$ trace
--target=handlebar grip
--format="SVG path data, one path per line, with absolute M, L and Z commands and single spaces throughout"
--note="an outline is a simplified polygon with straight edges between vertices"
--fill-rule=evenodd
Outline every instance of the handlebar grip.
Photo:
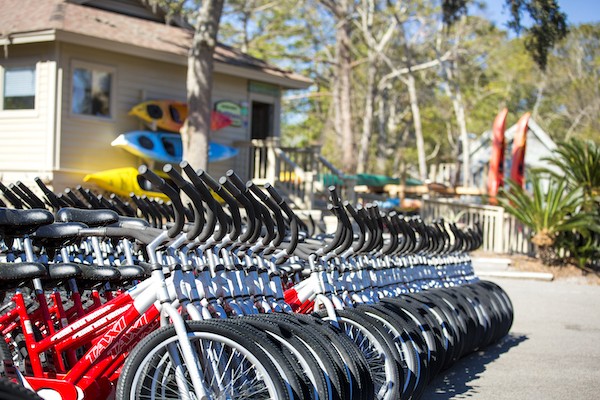
M 40 208 L 45 209 L 45 205 L 43 201 L 35 194 L 30 190 L 28 186 L 17 180 L 16 184 L 19 188 L 37 204 L 38 208 Z
M 227 170 L 226 175 L 229 179 L 242 193 L 246 193 L 248 189 L 236 173 L 232 170 Z
M 236 207 L 237 205 L 236 200 L 234 194 L 227 191 L 224 187 L 205 171 L 200 169 L 195 172 L 205 184 L 218 195 L 227 203 L 229 207 Z
M 3 194 L 6 199 L 17 209 L 23 209 L 23 204 L 17 197 L 14 193 L 3 184 L 0 181 L 0 190 Z
M 281 206 L 281 203 L 285 203 L 283 199 L 280 195 L 270 183 L 265 183 L 264 187 L 268 192 L 270 196 L 274 199 L 277 204 Z
M 203 169 L 200 169 L 196 170 L 196 175 L 198 175 L 208 187 L 214 191 L 218 191 L 221 187 L 217 181 L 205 171 Z
M 141 165 L 138 169 L 138 173 L 141 175 L 155 186 L 162 191 L 164 188 L 165 190 L 167 185 L 166 183 L 163 178 L 162 178 L 157 175 L 152 171 L 145 165 Z
M 42 191 L 48 200 L 56 210 L 58 210 L 62 207 L 59 200 L 54 192 L 50 191 L 47 187 L 39 177 L 35 177 L 34 180 L 35 182 Z
M 190 164 L 186 161 L 182 161 L 179 165 L 186 174 L 190 180 L 195 178 L 197 176 L 194 170 Z M 192 183 L 194 183 L 193 180 Z
M 242 194 L 241 192 L 235 185 L 231 184 L 227 185 L 228 181 L 226 177 L 220 177 L 218 183 L 223 187 L 228 191 L 229 191 L 234 198 L 239 199 L 239 198 Z
M 184 187 L 189 184 L 188 182 L 184 180 L 182 176 L 177 172 L 171 164 L 166 164 L 163 168 L 163 172 L 167 173 L 169 176 L 177 186 L 178 188 L 183 189 L 183 186 Z
M 167 184 L 164 180 L 149 169 L 146 165 L 143 165 L 138 168 L 138 173 L 149 181 L 161 191 L 170 198 L 175 210 L 175 222 L 168 230 L 168 237 L 173 238 L 176 236 L 182 231 L 184 223 L 184 207 L 181 201 L 181 199 L 177 191 Z
M 268 196 L 260 189 L 250 181 L 246 182 L 246 187 L 260 200 L 264 202 L 268 199 Z
M 331 201 L 334 207 L 336 207 L 336 208 L 341 206 L 341 200 L 338 195 L 337 191 L 337 187 L 332 185 L 328 187 L 330 194 Z

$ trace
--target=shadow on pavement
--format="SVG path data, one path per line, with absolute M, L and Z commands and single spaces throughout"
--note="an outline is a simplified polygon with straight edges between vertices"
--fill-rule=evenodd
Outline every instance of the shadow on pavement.
M 525 335 L 510 333 L 499 342 L 491 345 L 484 349 L 473 353 L 458 361 L 454 366 L 447 370 L 442 372 L 429 384 L 422 397 L 425 400 L 445 400 L 453 398 L 463 398 L 476 397 L 478 391 L 468 383 L 473 380 L 486 369 L 486 365 L 494 361 L 502 354 L 507 352 L 512 348 L 517 346 L 529 338 Z M 469 392 L 463 396 L 459 395 Z

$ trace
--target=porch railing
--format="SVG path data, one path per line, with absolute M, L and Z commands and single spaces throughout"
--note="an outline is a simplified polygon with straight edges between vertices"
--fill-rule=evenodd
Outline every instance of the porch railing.
M 302 148 L 280 146 L 278 139 L 255 140 L 247 142 L 236 142 L 235 146 L 247 149 L 250 161 L 250 178 L 257 184 L 262 185 L 268 182 L 274 184 L 277 189 L 282 191 L 298 208 L 307 209 L 324 208 L 328 185 L 334 185 L 338 187 L 344 200 L 355 202 L 356 198 L 354 190 L 355 178 L 346 175 L 335 167 L 320 154 L 320 146 L 310 146 Z
M 340 195 L 343 199 L 348 201 L 352 204 L 356 204 L 356 194 L 355 190 L 356 182 L 356 178 L 345 174 L 334 166 L 325 158 L 320 154 L 318 153 L 315 173 L 318 178 L 316 185 L 317 190 L 321 191 L 322 193 L 326 193 L 328 186 L 332 185 L 337 186 L 340 191 Z
M 481 223 L 483 234 L 483 241 L 482 250 L 502 254 L 519 254 L 534 255 L 534 247 L 530 240 L 531 230 L 522 224 L 511 215 L 505 212 L 503 208 L 498 206 L 471 204 L 462 203 L 440 199 L 423 199 L 421 214 L 424 220 L 429 221 L 438 218 L 443 218 L 449 221 L 471 225 L 477 220 Z

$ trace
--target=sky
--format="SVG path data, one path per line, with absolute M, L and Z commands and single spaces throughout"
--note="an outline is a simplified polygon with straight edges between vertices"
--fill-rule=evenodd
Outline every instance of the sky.
M 600 0 L 557 0 L 560 8 L 567 16 L 568 24 L 592 23 L 600 22 Z M 483 15 L 497 22 L 499 27 L 506 29 L 505 24 L 509 17 L 509 10 L 504 8 L 505 0 L 486 0 L 487 6 L 487 10 L 483 11 Z

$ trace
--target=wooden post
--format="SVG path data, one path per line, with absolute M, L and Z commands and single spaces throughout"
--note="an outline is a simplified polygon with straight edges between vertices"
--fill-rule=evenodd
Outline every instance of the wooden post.
M 504 249 L 504 234 L 503 236 L 504 229 L 504 225 L 505 215 L 503 207 L 498 207 L 496 214 L 496 223 L 494 243 L 495 244 L 494 249 L 494 253 L 502 253 Z
M 314 209 L 314 175 L 312 171 L 304 171 L 304 180 L 302 183 L 304 187 L 304 196 L 303 200 L 304 204 L 304 207 L 310 209 Z
M 265 175 L 266 180 L 272 184 L 279 180 L 279 175 L 280 171 L 279 168 L 279 164 L 277 161 L 277 156 L 275 152 L 275 147 L 274 143 L 270 142 L 266 142 L 266 177 Z

